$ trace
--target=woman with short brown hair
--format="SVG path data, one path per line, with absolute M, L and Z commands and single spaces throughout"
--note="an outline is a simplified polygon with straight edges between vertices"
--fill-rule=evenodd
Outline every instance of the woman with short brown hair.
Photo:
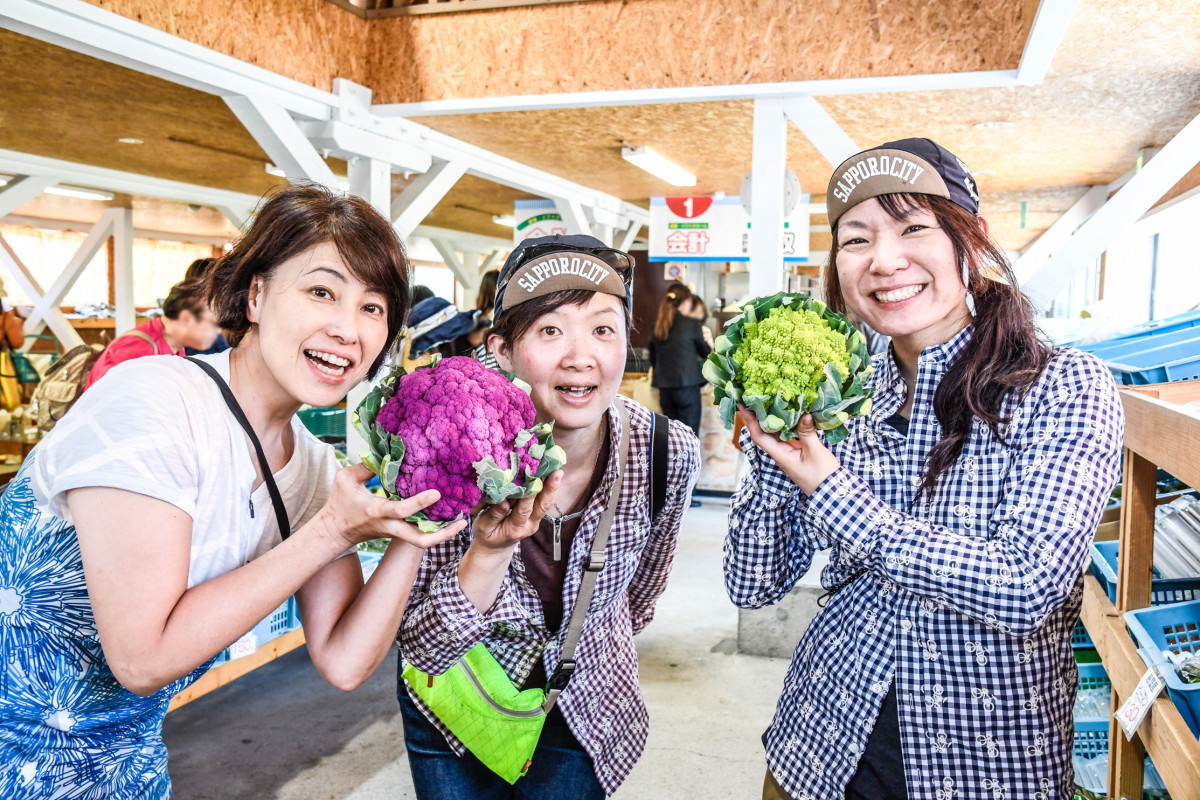
M 301 405 L 332 406 L 378 367 L 408 312 L 409 263 L 390 225 L 364 201 L 307 185 L 282 189 L 265 202 L 247 232 L 208 277 L 211 302 L 236 347 L 220 354 L 183 359 L 140 359 L 120 364 L 84 396 L 32 452 L 0 500 L 0 714 L 0 796 L 7 798 L 165 798 L 171 791 L 160 727 L 171 697 L 197 679 L 221 652 L 295 593 L 303 620 L 309 655 L 326 681 L 347 691 L 361 684 L 385 658 L 425 547 L 457 533 L 460 523 L 426 536 L 402 520 L 439 497 L 433 490 L 398 503 L 375 497 L 361 485 L 372 476 L 363 466 L 339 470 L 331 448 L 315 439 L 294 416 Z M 383 536 L 394 540 L 366 586 L 354 550 L 359 542 Z

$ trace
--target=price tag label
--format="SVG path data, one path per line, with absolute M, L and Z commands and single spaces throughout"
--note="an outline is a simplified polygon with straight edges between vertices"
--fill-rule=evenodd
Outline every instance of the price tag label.
M 256 636 L 252 630 L 229 646 L 229 659 L 230 661 L 251 655 L 257 650 L 258 645 Z
M 1152 704 L 1165 687 L 1165 683 L 1158 667 L 1152 666 L 1143 676 L 1128 699 L 1124 702 L 1116 712 L 1116 716 L 1128 740 L 1132 738 L 1147 714 Z

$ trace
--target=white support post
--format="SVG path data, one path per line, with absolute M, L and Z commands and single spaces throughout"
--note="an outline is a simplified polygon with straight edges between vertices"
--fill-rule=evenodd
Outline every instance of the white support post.
M 835 168 L 846 159 L 861 150 L 814 97 L 797 97 L 785 101 L 784 112 L 825 158 Z
M 460 162 L 450 161 L 435 161 L 429 170 L 415 179 L 392 201 L 390 218 L 397 233 L 402 239 L 407 239 L 424 219 L 446 195 L 466 171 L 466 165 Z
M 614 230 L 612 226 L 593 223 L 592 227 L 595 237 L 606 245 L 611 247 L 614 242 Z
M 773 294 L 783 288 L 784 271 L 782 234 L 784 219 L 783 207 L 786 158 L 787 119 L 784 113 L 785 102 L 778 99 L 757 99 L 754 104 L 751 197 L 751 220 L 749 274 L 749 294 L 754 297 Z
M 353 158 L 348 161 L 348 175 L 350 192 L 364 198 L 384 216 L 389 218 L 391 202 L 391 170 L 389 162 L 366 158 Z
M 462 252 L 463 274 L 458 280 L 462 287 L 462 309 L 474 309 L 474 303 L 481 281 L 483 256 L 478 250 L 469 249 Z
M 1030 277 L 1022 287 L 1039 308 L 1047 308 L 1061 290 L 1070 283 L 1078 272 L 1094 262 L 1125 230 L 1139 219 L 1200 160 L 1200 116 L 1196 116 L 1167 143 L 1129 182 L 1086 221 L 1064 245 L 1052 254 L 1041 269 Z
M 113 239 L 114 251 L 115 336 L 119 336 L 135 326 L 136 314 L 134 303 L 132 246 L 133 242 L 132 208 L 113 208 L 114 215 L 111 234 Z
M 224 97 L 225 102 L 272 160 L 291 181 L 312 180 L 335 190 L 339 187 L 336 177 L 289 113 L 282 107 L 258 98 L 246 96 Z
M 634 221 L 624 230 L 620 234 L 616 239 L 614 245 L 615 249 L 622 251 L 627 252 L 640 232 L 643 226 L 640 222 Z
M 0 219 L 6 216 L 21 206 L 38 196 L 48 188 L 56 184 L 56 180 L 48 176 L 32 175 L 23 175 L 10 180 L 0 192 Z
M 1078 227 L 1103 205 L 1109 193 L 1109 186 L 1093 186 L 1040 236 L 1022 252 L 1020 256 L 1013 264 L 1013 270 L 1019 284 L 1024 285 L 1046 262 L 1054 250 L 1070 239 Z
M 465 285 L 467 281 L 468 272 L 467 267 L 456 248 L 447 240 L 439 237 L 429 239 L 446 264 L 454 274 L 457 280 Z
M 240 231 L 244 233 L 248 226 L 251 217 L 253 213 L 253 209 L 249 207 L 226 205 L 216 207 L 218 211 L 236 227 Z
M 582 203 L 573 198 L 554 198 L 556 208 L 561 216 L 569 234 L 576 235 L 580 234 L 587 235 L 594 235 L 590 223 L 587 218 Z
M 34 276 L 19 258 L 5 239 L 0 234 L 0 265 L 5 266 L 15 282 L 28 297 L 35 300 L 45 293 Z M 28 319 L 24 324 L 24 332 L 31 334 L 37 332 Z M 32 345 L 34 340 L 28 339 L 23 349 L 28 350 Z M 74 338 L 78 339 L 77 333 Z
M 64 297 L 108 238 L 124 225 L 129 224 L 128 230 L 122 228 L 127 242 L 132 243 L 131 218 L 124 218 L 129 209 L 110 208 L 103 213 L 63 271 L 46 292 L 36 292 L 36 285 L 23 267 L 18 266 L 17 272 L 22 273 L 29 285 L 22 285 L 34 301 L 33 309 L 24 326 L 25 332 L 31 334 L 40 333 L 46 326 L 50 327 L 66 349 L 82 344 L 82 339 L 61 313 L 59 307 Z M 5 244 L 9 261 L 16 258 Z
M 496 250 L 492 250 L 485 255 L 480 265 L 479 271 L 481 276 L 486 272 L 493 267 L 501 255 L 501 251 Z

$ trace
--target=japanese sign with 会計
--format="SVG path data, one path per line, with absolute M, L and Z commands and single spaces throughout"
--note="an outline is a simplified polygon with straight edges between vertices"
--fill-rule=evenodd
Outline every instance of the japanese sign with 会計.
M 737 196 L 715 198 L 708 196 L 689 197 L 651 197 L 650 202 L 650 234 L 649 261 L 748 261 L 751 220 Z M 809 253 L 809 195 L 803 195 L 793 212 L 785 219 L 783 228 L 784 260 L 788 262 L 807 262 Z

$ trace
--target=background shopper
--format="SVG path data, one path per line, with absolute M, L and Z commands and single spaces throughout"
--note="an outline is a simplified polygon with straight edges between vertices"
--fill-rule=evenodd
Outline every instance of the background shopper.
M 678 287 L 669 291 L 661 302 L 649 345 L 649 358 L 653 369 L 652 386 L 658 389 L 660 402 L 664 414 L 669 418 L 681 421 L 698 435 L 701 418 L 702 359 L 713 350 L 704 339 L 701 322 L 686 312 L 692 312 L 693 296 L 686 288 Z

